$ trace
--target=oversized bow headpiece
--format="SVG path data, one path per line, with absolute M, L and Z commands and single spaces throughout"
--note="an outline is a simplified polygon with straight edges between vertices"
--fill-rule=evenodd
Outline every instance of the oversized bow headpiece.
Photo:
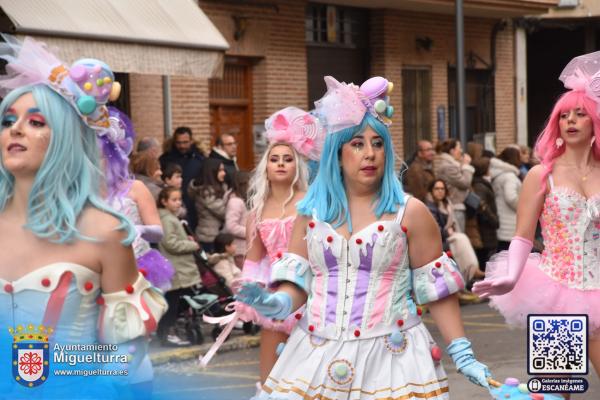
M 267 140 L 271 143 L 285 143 L 293 146 L 299 153 L 312 160 L 318 160 L 321 152 L 324 141 L 325 130 L 317 118 L 309 113 L 295 107 L 288 107 L 275 113 L 265 121 L 266 133 Z
M 382 77 L 373 77 L 366 81 L 359 87 L 353 84 L 341 83 L 329 75 L 323 78 L 327 86 L 327 92 L 323 97 L 315 102 L 316 112 L 326 127 L 329 133 L 334 133 L 353 126 L 359 125 L 367 112 L 380 120 L 387 126 L 391 125 L 391 118 L 395 110 L 390 104 L 389 95 L 393 89 L 393 83 Z
M 597 113 L 600 117 L 600 51 L 590 53 L 576 57 L 570 61 L 560 74 L 559 78 L 567 89 L 571 89 L 577 91 L 584 91 L 588 97 L 595 101 L 597 105 Z

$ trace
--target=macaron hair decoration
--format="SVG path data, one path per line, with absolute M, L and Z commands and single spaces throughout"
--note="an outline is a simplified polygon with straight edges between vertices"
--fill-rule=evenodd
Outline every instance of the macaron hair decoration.
M 111 127 L 108 110 L 106 106 L 106 102 L 116 100 L 119 96 L 121 88 L 109 66 L 100 60 L 87 58 L 78 60 L 69 66 L 64 63 L 47 48 L 46 44 L 35 40 L 27 36 L 22 43 L 12 36 L 2 34 L 5 43 L 0 43 L 0 57 L 7 62 L 6 69 L 7 74 L 0 76 L 0 94 L 3 95 L 16 88 L 28 85 L 44 84 L 59 94 L 68 101 L 81 117 L 85 124 L 94 130 L 100 136 L 106 135 Z
M 387 126 L 391 125 L 394 109 L 390 102 L 389 95 L 393 90 L 394 84 L 383 77 L 377 76 L 367 80 L 359 87 L 351 83 L 339 82 L 330 75 L 323 78 L 327 86 L 327 92 L 323 97 L 315 102 L 315 112 L 323 122 L 327 129 L 328 133 L 334 133 L 353 126 L 360 124 L 366 113 L 370 113 Z

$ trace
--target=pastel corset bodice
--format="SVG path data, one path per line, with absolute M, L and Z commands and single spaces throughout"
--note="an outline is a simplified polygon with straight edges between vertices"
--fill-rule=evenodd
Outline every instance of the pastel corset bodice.
M 135 225 L 142 225 L 143 223 L 136 202 L 132 199 L 126 196 L 113 199 L 110 205 L 116 210 L 123 214 Z M 137 234 L 132 244 L 135 256 L 137 258 L 149 251 L 151 247 L 147 241 Z
M 587 199 L 580 194 L 568 188 L 558 186 L 552 188 L 546 197 L 540 220 L 545 248 L 543 252 L 540 267 L 545 273 L 555 280 L 572 288 L 584 290 L 600 289 L 600 193 Z
M 326 337 L 348 337 L 348 333 L 362 337 L 375 336 L 386 333 L 401 320 L 405 320 L 417 311 L 410 296 L 411 276 L 409 265 L 407 246 L 407 238 L 400 225 L 400 218 L 395 220 L 374 222 L 351 236 L 349 240 L 337 233 L 330 224 L 313 219 L 308 225 L 307 236 L 309 261 L 313 276 L 303 322 L 317 334 Z
M 3 333 L 10 327 L 16 328 L 20 325 L 26 329 L 30 324 L 37 328 L 41 324 L 52 326 L 54 330 L 53 340 L 62 343 L 93 343 L 97 341 L 97 327 L 99 307 L 96 301 L 100 292 L 100 275 L 90 269 L 77 264 L 67 263 L 53 263 L 33 271 L 14 281 L 8 281 L 0 278 L 0 307 L 3 311 L 0 315 L 0 323 Z
M 257 229 L 261 239 L 269 257 L 270 264 L 277 259 L 279 255 L 287 250 L 291 233 L 296 216 L 290 216 L 282 219 L 271 218 L 260 221 L 257 225 Z

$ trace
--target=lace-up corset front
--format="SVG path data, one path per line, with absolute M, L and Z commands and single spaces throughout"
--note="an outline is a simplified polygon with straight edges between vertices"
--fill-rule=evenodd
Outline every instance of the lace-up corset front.
M 551 182 L 551 189 L 545 199 L 543 210 L 540 220 L 545 248 L 543 252 L 540 267 L 546 274 L 555 280 L 572 288 L 584 290 L 600 289 L 600 193 L 594 195 L 587 199 L 579 193 L 571 189 L 560 186 L 554 187 Z

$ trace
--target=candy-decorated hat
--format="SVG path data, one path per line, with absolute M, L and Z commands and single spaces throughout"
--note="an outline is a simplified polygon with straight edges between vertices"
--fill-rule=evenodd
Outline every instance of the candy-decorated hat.
M 21 43 L 14 37 L 7 35 L 1 35 L 6 42 L 0 44 L 0 58 L 7 61 L 6 69 L 7 75 L 0 75 L 0 94 L 4 95 L 14 89 L 27 85 L 44 84 L 62 96 L 75 109 L 87 126 L 91 127 L 100 137 L 108 134 L 111 140 L 117 140 L 119 133 L 114 130 L 110 123 L 109 114 L 106 104 L 109 100 L 116 100 L 120 93 L 120 84 L 114 81 L 114 75 L 110 68 L 102 61 L 88 58 L 78 60 L 69 67 L 50 52 L 45 44 L 28 37 Z
M 353 84 L 340 83 L 330 75 L 323 78 L 327 86 L 327 92 L 323 97 L 315 102 L 316 113 L 323 122 L 330 134 L 354 126 L 359 125 L 367 112 L 377 118 L 387 126 L 391 125 L 391 118 L 395 110 L 390 104 L 389 95 L 393 89 L 393 83 L 382 77 L 373 77 L 366 81 L 359 87 Z

